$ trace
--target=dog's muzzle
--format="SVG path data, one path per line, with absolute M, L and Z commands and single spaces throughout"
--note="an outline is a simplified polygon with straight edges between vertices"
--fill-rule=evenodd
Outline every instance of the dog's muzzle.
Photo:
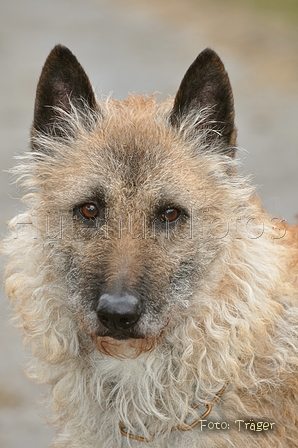
M 98 318 L 102 325 L 113 333 L 122 333 L 132 328 L 138 321 L 142 313 L 140 300 L 134 296 L 129 294 L 119 295 L 115 295 L 104 293 L 99 299 L 96 311 Z

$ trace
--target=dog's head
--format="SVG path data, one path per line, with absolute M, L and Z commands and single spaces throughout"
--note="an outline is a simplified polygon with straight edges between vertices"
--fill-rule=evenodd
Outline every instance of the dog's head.
M 233 159 L 236 135 L 232 92 L 227 74 L 219 57 L 210 48 L 203 51 L 189 68 L 182 81 L 174 102 L 156 103 L 155 98 L 132 96 L 123 102 L 110 99 L 102 103 L 97 103 L 87 75 L 73 54 L 65 47 L 55 46 L 45 64 L 38 84 L 32 133 L 35 180 L 39 201 L 36 210 L 40 235 L 43 240 L 52 274 L 67 292 L 67 304 L 72 310 L 82 330 L 102 347 L 118 341 L 127 341 L 145 351 L 166 331 L 188 316 L 203 283 L 223 248 L 226 224 L 221 218 L 233 210 L 237 198 L 233 184 Z

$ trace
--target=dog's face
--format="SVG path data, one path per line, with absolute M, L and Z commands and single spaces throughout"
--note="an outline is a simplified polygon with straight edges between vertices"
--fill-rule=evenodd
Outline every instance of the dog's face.
M 227 217 L 233 208 L 236 195 L 232 194 L 231 169 L 235 140 L 233 101 L 228 77 L 218 56 L 210 49 L 201 53 L 185 75 L 173 105 L 168 102 L 157 104 L 153 97 L 144 98 L 133 96 L 121 103 L 113 100 L 97 105 L 88 78 L 76 59 L 65 47 L 57 46 L 50 54 L 43 69 L 38 85 L 32 136 L 39 200 L 37 208 L 38 224 L 52 271 L 63 288 L 67 290 L 68 302 L 83 332 L 97 341 L 120 340 L 153 341 L 190 311 L 193 295 L 198 289 L 225 245 L 226 222 L 222 217 Z

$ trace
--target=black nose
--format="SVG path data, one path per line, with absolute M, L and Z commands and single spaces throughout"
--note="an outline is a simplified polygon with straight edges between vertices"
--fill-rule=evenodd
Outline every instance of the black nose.
M 96 310 L 99 321 L 107 328 L 114 331 L 117 330 L 124 330 L 133 326 L 139 320 L 141 313 L 140 301 L 135 297 L 133 295 L 125 294 L 121 296 L 109 294 L 103 294 L 99 299 L 97 308 Z

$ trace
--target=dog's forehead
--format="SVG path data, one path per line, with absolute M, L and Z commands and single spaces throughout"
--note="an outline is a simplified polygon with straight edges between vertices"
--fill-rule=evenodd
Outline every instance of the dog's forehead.
M 172 146 L 172 140 L 173 128 L 167 124 L 167 107 L 155 101 L 153 97 L 146 98 L 138 96 L 132 96 L 123 102 L 113 101 L 111 106 L 108 102 L 104 106 L 109 109 L 106 114 L 103 107 L 103 119 L 99 122 L 97 130 L 101 136 L 106 156 L 116 159 L 127 165 L 147 162 L 153 167 L 167 157 L 166 153 Z
M 101 197 L 115 203 L 133 198 L 144 198 L 144 202 L 153 201 L 158 198 L 170 201 L 185 195 L 192 196 L 194 191 L 206 188 L 209 181 L 209 173 L 208 157 L 194 157 L 193 151 L 168 121 L 169 112 L 172 106 L 172 102 L 157 103 L 154 97 L 145 98 L 136 96 L 132 96 L 122 103 L 112 99 L 101 105 L 101 117 L 92 131 L 83 130 L 71 147 L 66 147 L 61 151 L 62 158 L 51 159 L 49 166 L 40 166 L 41 171 L 49 170 L 46 176 L 40 176 L 46 180 L 44 186 L 49 196 L 53 195 L 56 203 L 60 206 L 67 202 L 76 203 L 97 197 Z M 59 177 L 59 189 L 54 183 Z
M 103 108 L 103 119 L 99 121 L 96 128 L 90 136 L 84 139 L 87 144 L 83 149 L 84 153 L 80 151 L 79 157 L 85 160 L 84 164 L 89 172 L 98 177 L 98 182 L 114 185 L 114 189 L 118 187 L 144 188 L 150 185 L 157 189 L 159 185 L 173 184 L 179 184 L 179 178 L 185 182 L 185 177 L 192 177 L 195 171 L 195 165 L 192 152 L 185 143 L 178 137 L 177 133 L 168 122 L 168 104 L 159 104 L 151 97 L 147 98 L 139 97 L 132 97 L 121 103 L 116 101 L 106 105 L 108 112 Z
M 139 199 L 168 197 L 168 199 L 180 196 L 186 190 L 190 191 L 200 183 L 201 176 L 189 164 L 187 158 L 183 158 L 176 150 L 174 145 L 165 141 L 142 138 L 141 131 L 136 138 L 133 134 L 117 141 L 108 138 L 93 147 L 92 156 L 88 155 L 81 166 L 80 171 L 76 170 L 77 178 L 75 185 L 75 192 L 81 190 L 83 196 L 104 196 L 118 202 L 121 198 L 125 200 L 134 198 Z

